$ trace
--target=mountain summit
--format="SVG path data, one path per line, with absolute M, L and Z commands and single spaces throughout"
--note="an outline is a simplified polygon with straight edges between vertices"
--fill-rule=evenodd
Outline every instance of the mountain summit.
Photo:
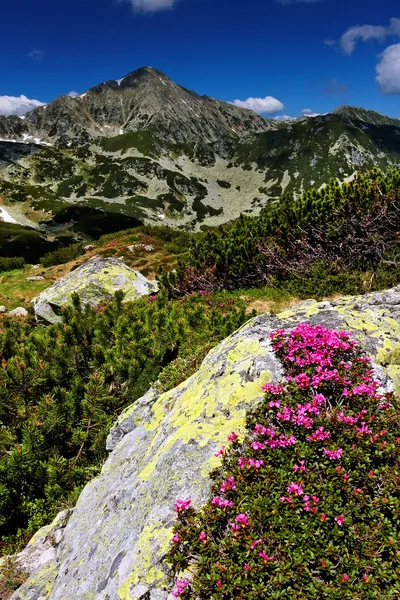
M 165 140 L 184 143 L 213 142 L 224 137 L 234 137 L 257 133 L 277 128 L 276 121 L 264 119 L 251 111 L 205 96 L 201 96 L 176 84 L 163 73 L 151 67 L 142 67 L 119 79 L 103 82 L 77 97 L 61 96 L 45 106 L 30 112 L 22 119 L 18 117 L 0 117 L 0 137 L 21 140 L 36 138 L 49 143 L 58 142 L 62 145 L 87 142 L 91 138 L 102 136 L 110 137 L 130 131 L 149 130 Z

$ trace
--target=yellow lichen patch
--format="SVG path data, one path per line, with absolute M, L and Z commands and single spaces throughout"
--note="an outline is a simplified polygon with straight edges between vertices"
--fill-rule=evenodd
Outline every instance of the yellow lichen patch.
M 163 580 L 165 576 L 162 570 L 152 562 L 153 557 L 150 552 L 150 548 L 155 545 L 159 548 L 158 555 L 162 556 L 167 552 L 172 534 L 172 528 L 160 528 L 160 523 L 156 521 L 145 526 L 135 546 L 135 552 L 139 560 L 135 560 L 130 576 L 117 590 L 119 600 L 137 600 L 136 596 L 131 596 L 131 588 L 140 582 L 145 581 L 150 585 Z
M 256 381 L 242 383 L 241 374 L 233 370 L 215 382 L 211 381 L 206 386 L 210 373 L 206 371 L 201 376 L 193 376 L 190 385 L 180 398 L 179 403 L 171 412 L 168 424 L 169 435 L 164 443 L 158 448 L 153 457 L 146 465 L 139 475 L 144 482 L 149 480 L 157 464 L 158 460 L 168 452 L 176 442 L 180 441 L 185 444 L 192 440 L 198 441 L 201 446 L 206 446 L 211 438 L 215 440 L 214 435 L 218 433 L 218 441 L 226 438 L 226 433 L 232 426 L 232 420 L 242 419 L 244 424 L 244 410 L 240 411 L 238 415 L 232 412 L 227 420 L 226 409 L 230 411 L 240 404 L 261 395 L 260 390 L 261 385 L 271 379 L 271 374 L 267 372 L 262 373 Z M 228 354 L 228 361 L 232 361 L 236 368 L 241 369 L 240 359 L 244 355 L 241 346 L 252 349 L 253 356 L 260 352 L 260 346 L 259 342 L 252 342 L 239 344 L 235 358 L 239 363 L 233 361 L 233 357 Z M 168 392 L 160 397 L 153 407 L 153 414 L 161 419 L 164 412 L 162 408 L 172 393 L 177 393 L 173 392 Z M 146 454 L 150 455 L 153 451 L 155 439 L 154 437 Z M 150 426 L 144 426 L 155 429 L 155 421 Z

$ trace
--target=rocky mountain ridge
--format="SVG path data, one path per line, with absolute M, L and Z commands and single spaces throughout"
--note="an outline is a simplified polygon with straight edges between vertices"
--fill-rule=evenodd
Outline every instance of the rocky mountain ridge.
M 119 79 L 101 83 L 77 97 L 61 96 L 46 106 L 37 108 L 22 117 L 0 117 L 0 192 L 11 215 L 17 222 L 53 232 L 73 222 L 78 232 L 80 217 L 90 211 L 102 214 L 106 220 L 112 213 L 141 222 L 166 223 L 174 227 L 193 229 L 218 225 L 236 218 L 242 213 L 255 214 L 284 193 L 299 194 L 308 189 L 323 186 L 332 176 L 342 181 L 352 177 L 357 170 L 365 171 L 375 167 L 386 169 L 400 164 L 400 121 L 365 109 L 343 106 L 327 114 L 284 122 L 264 118 L 248 110 L 205 96 L 201 96 L 176 84 L 164 74 L 150 67 L 143 67 Z

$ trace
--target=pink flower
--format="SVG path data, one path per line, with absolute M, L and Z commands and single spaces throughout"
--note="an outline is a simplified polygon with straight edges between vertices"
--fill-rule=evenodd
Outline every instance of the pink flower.
M 342 526 L 346 519 L 343 513 L 339 516 L 335 517 L 335 520 L 339 526 Z
M 190 506 L 191 502 L 190 498 L 189 500 L 178 500 L 175 502 L 174 509 L 178 512 L 182 511 L 183 510 L 188 510 Z
M 244 569 L 249 572 L 250 570 L 251 572 L 251 567 L 247 562 L 244 566 Z
M 220 488 L 220 491 L 223 493 L 227 492 L 226 491 L 231 489 L 232 490 L 236 489 L 236 485 L 235 480 L 233 477 L 229 477 L 228 479 L 224 480 Z
M 235 523 L 230 523 L 230 526 L 233 532 L 235 533 L 239 531 L 240 531 L 241 528 L 240 525 L 239 525 Z
M 176 534 L 172 537 L 171 541 L 174 543 L 179 543 L 179 537 L 178 533 L 174 533 Z
M 253 541 L 253 542 L 250 547 L 251 551 L 252 550 L 258 545 L 262 543 L 264 541 L 261 539 L 260 539 Z
M 275 408 L 273 407 L 279 408 L 281 404 L 280 401 L 272 401 L 267 405 L 271 408 Z
M 318 429 L 309 436 L 307 438 L 308 441 L 314 441 L 314 442 L 318 441 L 322 441 L 326 439 L 330 439 L 332 434 L 328 431 L 324 431 L 324 427 L 319 427 Z
M 198 539 L 201 541 L 205 541 L 207 539 L 207 535 L 204 531 L 200 533 Z
M 238 439 L 238 435 L 234 432 L 232 431 L 230 435 L 229 435 L 227 439 L 228 439 L 229 442 L 234 442 Z
M 301 462 L 300 460 L 300 465 L 294 465 L 293 469 L 295 472 L 300 471 L 306 471 L 305 462 L 303 459 Z
M 286 503 L 285 502 L 292 504 L 293 502 L 293 500 L 289 497 L 282 496 L 280 499 L 282 503 Z
M 369 579 L 365 573 L 363 576 L 363 578 L 364 582 L 368 583 Z
M 295 381 L 298 387 L 302 389 L 305 389 L 310 386 L 311 380 L 306 373 L 301 373 L 295 377 Z
M 329 457 L 331 461 L 332 460 L 339 460 L 341 457 L 343 453 L 343 451 L 340 447 L 338 450 L 329 450 L 325 448 L 323 454 Z
M 321 518 L 321 522 L 324 522 L 327 516 L 326 513 L 322 513 Z
M 215 457 L 224 456 L 225 454 L 225 446 L 222 446 L 220 450 L 216 451 L 218 452 L 214 454 Z
M 176 598 L 184 593 L 186 587 L 190 585 L 188 580 L 184 580 L 178 579 L 176 582 L 176 587 L 172 594 Z
M 300 483 L 298 484 L 294 482 L 290 483 L 287 489 L 288 493 L 290 494 L 299 495 L 303 495 L 303 491 L 302 484 Z
M 223 586 L 223 585 L 221 581 L 219 581 L 221 580 L 217 581 L 217 585 L 221 590 Z
M 222 509 L 231 508 L 233 508 L 233 504 L 232 502 L 218 496 L 216 496 L 211 500 L 212 505 L 217 506 Z
M 263 443 L 259 442 L 253 442 L 251 445 L 254 450 L 263 450 L 265 449 L 265 445 Z
M 348 581 L 349 577 L 347 574 L 342 574 L 342 582 L 345 583 Z
M 259 553 L 259 556 L 266 562 L 267 562 L 275 560 L 275 557 L 273 556 L 268 556 L 265 551 L 264 549 L 263 551 Z
M 249 524 L 249 519 L 247 514 L 243 513 L 240 514 L 235 517 L 235 521 L 243 526 L 248 526 Z

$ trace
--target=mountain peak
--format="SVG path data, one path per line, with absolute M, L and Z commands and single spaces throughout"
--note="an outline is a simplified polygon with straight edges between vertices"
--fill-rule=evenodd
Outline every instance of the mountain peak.
M 336 114 L 348 117 L 352 119 L 356 119 L 374 125 L 393 125 L 398 127 L 400 124 L 400 120 L 395 118 L 389 117 L 378 112 L 373 110 L 347 105 L 342 105 L 337 108 L 333 110 L 331 114 Z

